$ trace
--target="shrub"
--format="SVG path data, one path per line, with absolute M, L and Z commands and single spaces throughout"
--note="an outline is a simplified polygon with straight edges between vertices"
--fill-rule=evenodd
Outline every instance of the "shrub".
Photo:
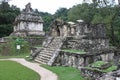
M 21 38 L 15 38 L 9 37 L 7 42 L 0 45 L 0 54 L 3 55 L 16 55 L 20 54 L 29 53 L 30 51 L 30 47 L 28 42 Z M 19 49 L 17 49 L 17 45 L 20 45 L 21 48 Z M 15 40 L 19 39 L 21 41 L 19 43 Z

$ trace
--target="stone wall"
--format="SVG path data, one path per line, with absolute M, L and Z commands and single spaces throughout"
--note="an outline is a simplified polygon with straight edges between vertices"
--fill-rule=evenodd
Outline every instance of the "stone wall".
M 92 80 L 97 80 L 104 75 L 104 73 L 97 70 L 93 70 L 85 68 L 81 68 L 81 75 L 88 78 Z
M 105 25 L 103 24 L 93 24 L 95 25 L 91 24 L 87 24 L 83 22 L 81 23 L 77 23 L 76 30 L 76 34 L 79 35 L 87 35 L 89 37 L 106 37 Z
M 65 43 L 64 41 L 64 45 L 63 48 L 68 49 L 82 50 L 87 51 L 96 50 L 105 49 L 103 48 L 108 48 L 109 46 L 109 40 L 106 38 L 88 38 L 84 36 L 79 37 L 77 36 L 75 37 L 67 37 Z
M 74 53 L 66 52 L 61 51 L 59 55 L 54 64 L 54 65 L 67 66 L 75 67 L 76 68 L 81 69 L 81 67 L 83 67 L 88 66 L 88 65 L 97 61 L 104 61 L 108 62 L 109 61 L 113 61 L 114 57 L 114 53 L 110 50 L 109 51 L 105 50 L 107 51 L 104 50 L 102 51 L 97 51 L 93 53 L 91 52 L 83 54 L 78 53 Z

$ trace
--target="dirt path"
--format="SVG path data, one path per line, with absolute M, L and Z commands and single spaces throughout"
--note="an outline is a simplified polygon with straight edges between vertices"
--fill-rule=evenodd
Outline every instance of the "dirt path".
M 33 63 L 29 62 L 24 59 L 20 58 L 11 58 L 9 59 L 0 59 L 1 60 L 8 60 L 15 61 L 33 70 L 38 73 L 41 77 L 41 80 L 57 80 L 57 75 L 46 69 L 42 67 L 40 67 L 38 63 Z

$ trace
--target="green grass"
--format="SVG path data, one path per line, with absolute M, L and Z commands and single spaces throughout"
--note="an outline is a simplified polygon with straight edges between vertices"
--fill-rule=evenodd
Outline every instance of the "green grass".
M 107 72 L 111 72 L 117 69 L 117 66 L 112 65 L 112 66 L 108 67 L 107 69 L 99 69 L 102 65 L 106 64 L 107 62 L 104 62 L 104 61 L 97 61 L 97 62 L 93 63 L 90 65 L 91 67 L 85 67 L 92 70 L 96 70 L 101 72 L 105 72 L 106 74 Z M 93 67 L 93 68 L 92 67 Z M 95 68 L 94 68 L 95 67 Z
M 16 62 L 12 61 L 0 61 L 0 80 L 39 80 L 40 78 L 40 77 L 37 73 L 30 69 L 29 69 L 24 66 L 23 66 L 20 64 Z
M 46 65 L 42 65 L 42 67 L 47 68 L 49 70 L 50 70 L 58 75 L 58 80 L 87 80 L 85 79 L 81 76 L 80 75 L 80 70 L 74 69 L 76 68 L 68 67 L 55 66 L 51 67 Z
M 106 72 L 110 72 L 113 71 L 117 69 L 117 66 L 112 66 L 108 68 L 102 71 Z
M 18 54 L 10 56 L 6 56 L 0 55 L 0 59 L 11 58 L 27 58 L 25 57 L 30 55 L 30 53 L 24 53 L 22 54 Z
M 79 50 L 67 49 L 63 49 L 62 51 L 66 52 L 75 53 L 82 54 L 86 54 L 86 52 Z
M 91 64 L 91 67 L 100 67 L 105 64 L 107 63 L 103 61 L 98 61 L 96 62 Z

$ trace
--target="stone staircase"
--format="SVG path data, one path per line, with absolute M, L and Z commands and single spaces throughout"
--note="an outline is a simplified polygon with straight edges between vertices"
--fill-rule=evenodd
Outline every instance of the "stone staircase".
M 57 52 L 58 54 L 61 47 L 63 42 L 62 43 L 63 39 L 64 38 L 58 37 L 54 37 L 50 43 L 49 42 L 48 46 L 43 48 L 39 53 L 34 60 L 39 63 L 44 64 L 48 64 L 49 62 L 49 65 L 52 65 L 52 62 L 54 62 L 55 59 L 54 59 Z M 51 61 L 51 60 L 52 60 L 53 61 Z

